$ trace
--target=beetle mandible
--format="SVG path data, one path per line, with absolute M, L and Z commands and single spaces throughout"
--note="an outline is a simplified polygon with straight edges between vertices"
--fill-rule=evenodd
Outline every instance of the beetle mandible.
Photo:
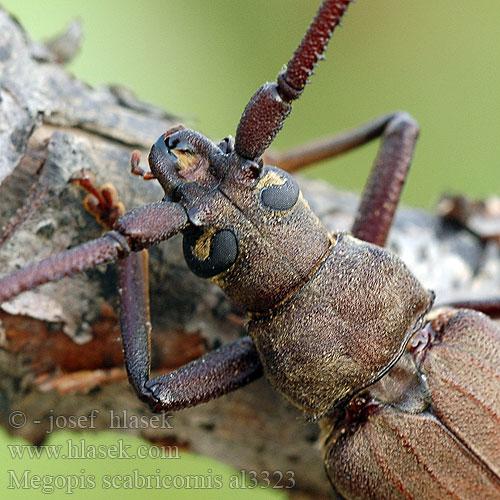
M 162 200 L 105 221 L 111 231 L 102 237 L 19 271 L 0 280 L 0 303 L 36 286 L 97 265 L 119 260 L 122 335 L 129 379 L 139 397 L 155 411 L 176 410 L 201 403 L 241 387 L 265 373 L 277 390 L 313 420 L 319 420 L 325 435 L 324 450 L 326 468 L 336 490 L 346 498 L 432 497 L 461 496 L 468 499 L 480 495 L 492 498 L 500 496 L 498 437 L 499 393 L 492 380 L 499 377 L 500 337 L 497 327 L 483 315 L 470 311 L 445 310 L 427 317 L 434 295 L 423 288 L 400 259 L 383 248 L 411 159 L 418 131 L 415 121 L 403 112 L 380 117 L 348 134 L 276 162 L 282 169 L 264 164 L 263 157 L 306 84 L 350 1 L 325 0 L 297 51 L 275 83 L 265 83 L 250 100 L 239 123 L 235 139 L 228 137 L 216 145 L 198 132 L 177 127 L 160 136 L 148 156 L 152 174 L 166 192 Z M 249 315 L 248 336 L 220 348 L 174 372 L 150 380 L 149 323 L 143 250 L 180 232 L 184 234 L 184 253 L 189 267 L 196 275 L 213 280 Z M 351 234 L 328 232 L 308 207 L 289 171 L 356 146 L 381 135 L 382 143 Z M 493 437 L 477 438 L 472 429 L 479 419 L 490 428 Z M 476 368 L 474 375 L 453 365 L 466 357 Z M 303 242 L 299 251 L 286 244 L 289 239 Z M 391 466 L 383 458 L 389 450 L 393 456 Z M 456 411 L 456 398 L 468 411 Z M 135 156 L 132 167 L 140 174 Z

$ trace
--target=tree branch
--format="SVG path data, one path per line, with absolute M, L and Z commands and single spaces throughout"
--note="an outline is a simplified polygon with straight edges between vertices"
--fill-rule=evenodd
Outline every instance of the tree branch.
M 128 175 L 130 151 L 136 147 L 146 153 L 158 135 L 175 124 L 171 117 L 152 106 L 137 101 L 123 89 L 93 89 L 66 73 L 48 49 L 31 41 L 15 21 L 0 10 L 0 29 L 6 42 L 0 49 L 0 110 L 2 127 L 0 134 L 0 268 L 2 276 L 49 255 L 99 236 L 102 230 L 82 206 L 83 193 L 67 181 L 84 166 L 93 171 L 99 183 L 113 183 L 127 209 L 162 198 L 159 185 Z M 114 266 L 109 266 L 28 292 L 0 308 L 0 351 L 1 423 L 10 431 L 39 444 L 46 436 L 47 426 L 30 423 L 45 418 L 49 411 L 56 415 L 86 415 L 97 409 L 96 429 L 109 429 L 109 409 L 133 415 L 150 415 L 129 388 L 124 370 L 117 318 L 117 292 Z M 192 451 L 213 456 L 241 469 L 294 471 L 298 494 L 305 498 L 329 497 L 330 491 L 316 441 L 318 430 L 274 392 L 264 379 L 219 400 L 177 413 L 171 421 L 173 429 L 128 429 L 156 442 L 180 444 Z M 243 334 L 242 319 L 216 287 L 192 275 L 185 265 L 178 236 L 150 251 L 154 370 L 159 373 L 174 369 L 220 344 L 228 342 Z M 400 210 L 391 237 L 390 247 L 397 251 L 427 286 L 437 292 L 439 303 L 470 296 L 471 289 L 478 296 L 500 295 L 499 271 L 500 261 L 497 245 L 484 246 L 477 238 L 419 210 Z M 331 229 L 350 228 L 358 199 L 320 183 L 302 180 L 302 190 L 312 206 Z M 9 427 L 7 418 L 12 410 L 20 410 L 30 417 L 27 425 L 17 431 Z

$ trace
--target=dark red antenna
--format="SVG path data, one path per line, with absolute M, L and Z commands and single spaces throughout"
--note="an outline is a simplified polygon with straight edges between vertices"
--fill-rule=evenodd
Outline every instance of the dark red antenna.
M 279 74 L 276 83 L 267 83 L 260 87 L 250 100 L 244 111 L 236 132 L 235 149 L 239 155 L 252 160 L 259 158 L 269 146 L 283 126 L 284 121 L 291 111 L 291 103 L 300 96 L 317 63 L 322 58 L 330 38 L 348 6 L 351 0 L 325 0 L 318 11 L 306 34 L 288 64 L 287 69 Z

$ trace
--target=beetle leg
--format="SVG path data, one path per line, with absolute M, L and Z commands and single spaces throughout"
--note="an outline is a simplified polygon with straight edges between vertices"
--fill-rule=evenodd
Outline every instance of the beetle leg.
M 266 164 L 273 165 L 291 173 L 321 161 L 333 158 L 365 144 L 381 136 L 390 121 L 399 115 L 398 111 L 378 117 L 349 130 L 303 144 L 297 147 L 284 152 L 280 152 L 273 150 L 269 150 L 264 153 L 263 158 Z
M 148 403 L 152 410 L 157 411 L 177 410 L 208 401 L 241 387 L 260 377 L 263 372 L 262 366 L 254 344 L 249 337 L 243 337 L 204 356 L 171 373 L 149 380 L 151 359 L 149 306 L 147 276 L 147 260 L 141 252 L 129 256 L 120 263 L 119 272 L 121 307 L 121 323 L 124 351 L 129 380 L 140 398 Z
M 151 329 L 149 309 L 148 276 L 148 256 L 147 251 L 142 252 L 133 254 L 124 259 L 119 265 L 119 276 L 120 312 L 122 332 L 122 340 L 127 370 L 131 384 L 140 396 L 140 389 L 148 379 L 151 360 L 150 331 Z
M 114 223 L 121 216 L 125 213 L 125 209 L 123 203 L 119 202 L 117 192 L 113 185 L 108 184 L 98 187 L 91 171 L 83 167 L 79 174 L 69 179 L 69 182 L 77 184 L 88 193 L 83 203 L 85 208 L 97 221 L 100 225 L 109 230 L 111 230 Z
M 387 238 L 409 169 L 419 131 L 418 125 L 412 117 L 406 113 L 397 113 L 387 124 L 383 132 L 381 145 L 362 195 L 356 218 L 351 231 L 355 237 L 380 246 L 384 246 Z
M 442 307 L 448 307 L 456 309 L 470 309 L 481 312 L 487 315 L 492 318 L 500 318 L 500 298 L 496 298 L 486 299 L 476 299 L 459 301 L 447 303 L 442 305 L 439 304 L 435 307 L 439 308 Z
M 371 174 L 366 185 L 352 230 L 353 235 L 358 238 L 380 246 L 384 246 L 411 162 L 418 133 L 418 126 L 414 119 L 405 112 L 394 112 L 377 118 L 358 127 L 322 140 L 309 143 L 284 153 L 269 152 L 265 154 L 266 162 L 288 171 L 292 172 L 319 161 L 336 156 L 362 145 L 378 137 L 382 136 L 380 149 L 371 170 Z
M 145 390 L 149 393 L 149 404 L 154 411 L 165 411 L 182 409 L 206 402 L 238 389 L 259 378 L 263 375 L 263 368 L 254 343 L 249 337 L 245 336 L 229 344 L 223 346 L 171 373 L 165 374 L 148 381 L 145 386 Z

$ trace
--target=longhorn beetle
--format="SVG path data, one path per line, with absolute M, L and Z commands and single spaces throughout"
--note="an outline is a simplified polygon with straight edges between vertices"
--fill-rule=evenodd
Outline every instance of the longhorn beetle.
M 86 205 L 110 231 L 102 237 L 26 267 L 0 280 L 0 303 L 46 282 L 105 263 L 119 261 L 122 337 L 128 377 L 137 395 L 155 411 L 172 411 L 203 403 L 246 385 L 265 373 L 275 388 L 310 418 L 319 422 L 324 434 L 323 448 L 326 470 L 336 491 L 345 498 L 500 498 L 500 331 L 488 317 L 475 311 L 451 308 L 429 313 L 435 296 L 422 286 L 399 258 L 383 248 L 410 163 L 419 128 L 407 113 L 395 113 L 380 117 L 351 132 L 276 160 L 279 167 L 266 165 L 262 157 L 291 111 L 292 102 L 299 98 L 350 0 L 324 0 L 306 35 L 276 82 L 263 84 L 247 103 L 234 138 L 227 137 L 217 145 L 196 131 L 176 127 L 159 136 L 149 155 L 150 173 L 141 171 L 136 153 L 132 154 L 132 172 L 158 181 L 166 193 L 162 200 L 124 213 L 111 196 L 103 196 L 87 177 L 76 180 L 92 194 Z M 181 232 L 187 265 L 196 275 L 213 281 L 248 314 L 248 334 L 173 372 L 150 379 L 150 331 L 144 250 Z M 327 231 L 308 206 L 289 171 L 355 147 L 379 136 L 382 141 L 351 234 Z

